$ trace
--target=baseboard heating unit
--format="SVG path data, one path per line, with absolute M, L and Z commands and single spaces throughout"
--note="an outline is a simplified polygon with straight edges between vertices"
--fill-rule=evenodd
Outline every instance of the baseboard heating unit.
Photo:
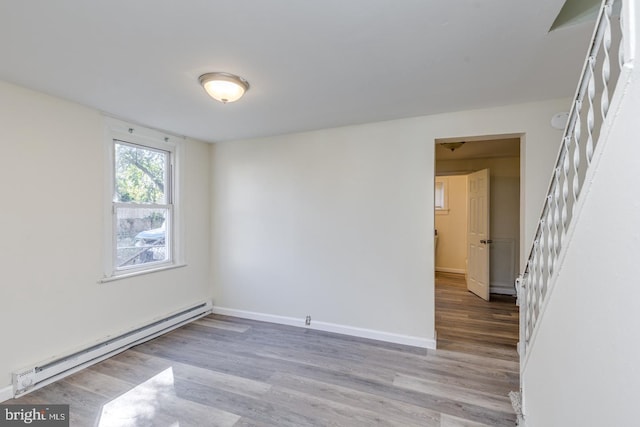
M 12 375 L 14 398 L 42 387 L 55 381 L 108 358 L 137 345 L 173 330 L 185 324 L 212 313 L 212 302 L 204 302 L 173 314 L 144 326 L 115 337 L 111 337 L 104 341 L 63 357 L 32 367 L 15 372 Z

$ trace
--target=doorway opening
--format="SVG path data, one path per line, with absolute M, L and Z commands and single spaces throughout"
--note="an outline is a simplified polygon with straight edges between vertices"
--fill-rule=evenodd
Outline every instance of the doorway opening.
M 521 135 L 504 135 L 500 136 L 436 139 L 435 150 L 435 226 L 434 234 L 436 323 L 438 348 L 465 349 L 483 353 L 500 354 L 516 359 L 516 346 L 518 339 L 518 311 L 515 305 L 515 280 L 519 272 L 521 232 L 521 144 Z M 480 171 L 486 174 L 486 202 L 478 191 L 478 176 L 483 176 Z M 486 218 L 486 230 L 480 225 Z

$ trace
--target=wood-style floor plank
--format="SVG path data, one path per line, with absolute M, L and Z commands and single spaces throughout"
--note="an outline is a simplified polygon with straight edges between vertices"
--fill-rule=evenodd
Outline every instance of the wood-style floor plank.
M 491 301 L 487 302 L 478 297 L 467 290 L 464 275 L 458 274 L 436 272 L 436 326 L 438 342 L 438 348 L 456 351 L 485 355 L 489 357 L 517 361 L 518 357 L 516 348 L 519 337 L 519 313 L 513 296 L 491 294 Z
M 517 310 L 511 298 L 499 297 L 488 303 L 466 292 L 463 276 L 438 274 L 436 278 L 436 326 L 438 333 L 438 350 L 428 350 L 306 329 L 216 315 L 211 315 L 120 354 L 18 399 L 6 403 L 70 403 L 71 426 L 152 426 L 156 425 L 205 426 L 346 426 L 386 426 L 459 427 L 514 426 L 516 418 L 508 398 L 508 392 L 519 388 L 518 360 L 515 351 L 518 323 Z

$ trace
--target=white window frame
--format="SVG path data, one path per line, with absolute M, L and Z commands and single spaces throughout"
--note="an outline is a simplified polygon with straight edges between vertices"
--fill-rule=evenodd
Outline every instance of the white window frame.
M 435 177 L 434 190 L 434 205 L 436 214 L 448 214 L 449 210 L 448 205 L 448 178 L 442 177 Z
M 174 136 L 163 132 L 128 123 L 117 119 L 105 118 L 106 125 L 105 140 L 106 173 L 105 188 L 105 207 L 106 211 L 104 225 L 105 229 L 104 238 L 104 275 L 100 282 L 106 282 L 185 266 L 183 258 L 183 233 L 180 204 L 181 188 L 180 169 L 179 165 L 183 144 L 183 138 Z M 166 204 L 170 206 L 167 228 L 167 240 L 168 260 L 140 264 L 124 268 L 116 268 L 116 207 L 124 204 L 114 201 L 115 187 L 115 142 L 117 142 L 169 153 L 169 168 L 166 181 L 168 187 Z M 140 205 L 149 208 L 165 207 L 165 205 L 151 205 Z

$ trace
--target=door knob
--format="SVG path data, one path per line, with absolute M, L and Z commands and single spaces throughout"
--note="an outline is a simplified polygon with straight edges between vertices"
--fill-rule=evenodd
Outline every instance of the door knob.
M 480 243 L 483 244 L 488 244 L 492 243 L 492 240 L 490 239 L 486 239 L 488 240 L 480 240 Z

